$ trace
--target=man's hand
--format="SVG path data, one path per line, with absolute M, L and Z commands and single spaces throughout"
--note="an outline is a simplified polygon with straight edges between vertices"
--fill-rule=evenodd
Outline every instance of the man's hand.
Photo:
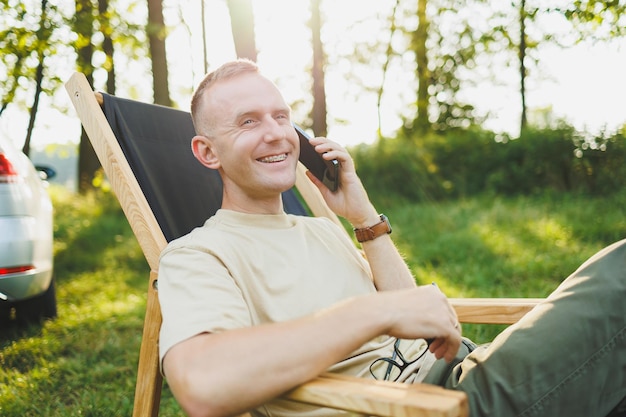
M 333 193 L 319 180 L 311 173 L 307 171 L 308 178 L 317 186 L 330 209 L 338 215 L 343 217 L 355 227 L 367 226 L 377 222 L 378 214 L 370 201 L 366 191 L 356 172 L 354 162 L 346 149 L 337 143 L 322 137 L 317 137 L 310 140 L 317 152 L 321 154 L 324 159 L 329 160 L 335 159 L 339 161 L 339 189 Z
M 443 358 L 449 362 L 453 360 L 457 353 L 461 343 L 461 328 L 455 311 L 445 296 L 435 285 L 425 285 L 413 289 L 394 291 L 378 292 L 379 302 L 383 303 L 386 307 L 377 307 L 389 314 L 389 322 L 386 334 L 399 338 L 408 339 L 422 338 L 427 339 L 432 339 L 429 349 L 438 359 Z

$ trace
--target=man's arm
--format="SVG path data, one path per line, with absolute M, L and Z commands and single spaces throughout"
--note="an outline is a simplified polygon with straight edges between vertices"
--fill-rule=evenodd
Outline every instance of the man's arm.
M 322 157 L 328 159 L 337 159 L 340 163 L 340 185 L 338 191 L 332 192 L 308 171 L 307 177 L 315 183 L 330 208 L 337 214 L 345 218 L 356 228 L 361 228 L 372 226 L 380 221 L 379 215 L 370 201 L 366 191 L 356 172 L 353 160 L 345 148 L 336 143 L 323 138 L 314 138 L 311 142 Z M 416 284 L 413 276 L 406 263 L 398 251 L 389 235 L 383 235 L 373 240 L 362 242 L 363 249 L 370 265 L 376 287 L 380 291 L 384 291 L 415 288 Z M 456 342 L 443 337 L 434 337 L 428 348 L 439 357 L 447 356 L 452 342 L 452 349 L 458 349 Z M 447 302 L 448 316 L 452 317 L 453 327 L 460 329 L 455 311 L 451 305 Z M 427 336 L 416 336 L 427 338 Z
M 451 323 L 456 319 L 451 316 L 444 296 L 433 287 L 425 286 L 408 290 L 379 292 L 351 299 L 316 314 L 295 320 L 196 336 L 172 347 L 165 356 L 163 364 L 168 383 L 180 404 L 190 416 L 220 416 L 237 414 L 262 404 L 290 389 L 317 376 L 333 364 L 342 360 L 367 341 L 381 334 L 388 334 L 399 338 L 440 337 L 450 341 L 443 357 L 451 361 L 458 349 L 460 335 Z
M 314 176 L 308 171 L 307 176 L 316 184 L 330 208 L 337 214 L 343 217 L 351 223 L 354 228 L 363 228 L 375 225 L 380 221 L 379 214 L 370 201 L 360 179 L 357 175 L 353 160 L 345 149 L 336 143 L 329 141 L 324 138 L 315 138 L 310 141 L 326 159 L 337 159 L 340 163 L 340 186 L 338 191 L 332 192 L 327 188 Z M 416 284 L 413 275 L 388 234 L 363 243 L 362 246 L 371 268 L 376 286 L 379 291 L 407 288 L 414 288 Z
M 389 235 L 384 235 L 372 240 L 366 241 L 361 243 L 363 249 L 373 274 L 376 287 L 379 291 L 393 290 L 407 288 L 412 288 L 416 286 L 415 280 L 410 270 Z M 355 228 L 372 226 L 379 221 L 378 215 L 374 221 L 361 226 L 353 224 Z

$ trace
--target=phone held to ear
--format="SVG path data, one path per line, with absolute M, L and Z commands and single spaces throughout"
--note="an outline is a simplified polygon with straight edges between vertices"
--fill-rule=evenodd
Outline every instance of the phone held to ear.
M 339 185 L 339 163 L 336 159 L 330 160 L 325 160 L 315 149 L 310 143 L 310 137 L 298 125 L 294 124 L 294 127 L 300 139 L 300 155 L 299 159 L 305 166 L 309 170 L 333 192 L 337 190 Z

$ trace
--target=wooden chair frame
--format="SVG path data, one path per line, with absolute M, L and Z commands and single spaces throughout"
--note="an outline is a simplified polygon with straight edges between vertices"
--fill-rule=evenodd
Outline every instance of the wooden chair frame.
M 140 350 L 133 413 L 134 417 L 158 416 L 163 380 L 159 370 L 158 349 L 158 339 L 161 317 L 157 294 L 158 259 L 161 251 L 167 243 L 152 211 L 106 119 L 98 101 L 98 93 L 94 93 L 84 74 L 76 73 L 66 82 L 66 88 L 77 113 L 146 258 L 150 268 L 146 313 Z M 342 409 L 357 413 L 380 416 L 461 417 L 468 415 L 467 397 L 464 393 L 425 384 L 410 385 L 380 381 L 374 381 L 327 373 L 286 393 L 282 397 L 291 400 L 319 406 Z M 515 322 L 538 303 L 540 299 L 451 299 L 461 322 L 510 324 Z M 304 175 L 306 169 L 300 164 L 296 186 L 314 215 L 328 217 L 341 225 L 335 214 L 326 206 L 319 192 Z

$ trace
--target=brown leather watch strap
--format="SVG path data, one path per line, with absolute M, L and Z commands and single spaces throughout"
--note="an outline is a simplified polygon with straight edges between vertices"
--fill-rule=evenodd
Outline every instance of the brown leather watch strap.
M 358 228 L 353 229 L 358 242 L 363 242 L 375 239 L 376 238 L 385 234 L 390 234 L 392 231 L 392 229 L 388 219 L 384 214 L 380 214 L 380 222 L 372 226 L 363 228 Z

